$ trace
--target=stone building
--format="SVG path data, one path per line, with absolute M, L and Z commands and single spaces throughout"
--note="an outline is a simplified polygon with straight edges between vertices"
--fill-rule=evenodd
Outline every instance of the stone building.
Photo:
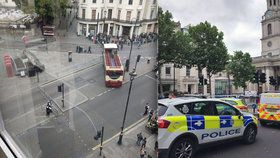
M 261 56 L 255 57 L 253 59 L 253 63 L 259 71 L 266 74 L 266 83 L 260 85 L 260 92 L 272 91 L 276 88 L 269 84 L 269 77 L 272 76 L 276 79 L 280 74 L 280 1 L 278 0 L 267 0 L 267 9 L 265 13 L 262 17 L 261 23 L 262 27 L 262 34 L 261 43 L 262 49 Z M 257 91 L 257 86 L 258 85 L 249 83 L 249 89 L 252 90 Z M 279 91 L 279 87 L 277 87 Z
M 116 36 L 120 36 L 124 35 L 132 37 L 133 34 L 138 35 L 141 33 L 157 32 L 157 1 L 155 0 L 79 0 L 78 5 L 78 15 L 77 17 L 78 21 L 77 26 L 77 35 L 83 35 L 87 36 L 90 34 L 104 33 L 108 35 Z

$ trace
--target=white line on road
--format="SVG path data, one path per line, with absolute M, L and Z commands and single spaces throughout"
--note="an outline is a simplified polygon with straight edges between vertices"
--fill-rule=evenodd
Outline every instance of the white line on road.
M 156 79 L 148 75 L 144 75 L 147 77 L 153 80 L 158 81 Z
M 104 94 L 102 93 L 101 93 L 96 96 L 100 96 Z
M 74 107 L 83 113 L 83 115 L 84 113 L 87 118 L 88 118 L 95 130 L 97 133 L 97 128 L 95 126 L 93 122 L 89 116 L 85 111 L 78 107 Z

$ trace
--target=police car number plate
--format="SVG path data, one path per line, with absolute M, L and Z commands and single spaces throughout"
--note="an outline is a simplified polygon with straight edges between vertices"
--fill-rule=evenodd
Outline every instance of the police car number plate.
M 269 111 L 267 112 L 277 112 L 277 109 L 274 109 L 270 108 L 265 110 Z

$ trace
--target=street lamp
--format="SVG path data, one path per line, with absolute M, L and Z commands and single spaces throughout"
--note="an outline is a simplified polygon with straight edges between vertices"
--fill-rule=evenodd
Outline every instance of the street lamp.
M 134 79 L 137 75 L 136 70 L 137 64 L 139 61 L 141 57 L 141 55 L 138 55 L 137 58 L 135 65 L 135 67 L 134 67 L 132 72 L 129 73 L 130 77 L 130 85 L 128 93 L 127 101 L 126 102 L 125 111 L 122 124 L 121 131 L 119 137 L 118 144 L 121 145 L 122 143 L 122 139 L 123 135 L 124 125 L 126 117 L 128 105 L 130 97 L 131 90 L 133 81 Z
M 130 48 L 129 58 L 126 66 L 127 66 L 126 70 L 129 71 L 130 62 L 132 50 L 133 45 L 133 41 L 132 36 L 130 39 L 129 37 L 131 47 Z M 138 18 L 135 20 L 134 29 L 135 29 L 137 24 Z M 141 24 L 141 22 L 139 25 L 140 28 Z M 133 31 L 132 34 L 134 31 L 133 29 Z

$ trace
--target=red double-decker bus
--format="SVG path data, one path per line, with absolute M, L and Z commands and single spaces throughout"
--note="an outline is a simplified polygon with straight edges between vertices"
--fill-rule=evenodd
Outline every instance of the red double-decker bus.
M 120 58 L 118 54 L 118 48 L 116 44 L 111 43 L 109 44 L 104 44 L 104 49 L 103 53 L 104 59 L 105 77 L 105 85 L 108 87 L 121 87 L 124 79 L 124 69 L 121 62 Z
M 55 27 L 53 26 L 43 26 L 42 31 L 44 36 L 54 36 L 54 31 Z

